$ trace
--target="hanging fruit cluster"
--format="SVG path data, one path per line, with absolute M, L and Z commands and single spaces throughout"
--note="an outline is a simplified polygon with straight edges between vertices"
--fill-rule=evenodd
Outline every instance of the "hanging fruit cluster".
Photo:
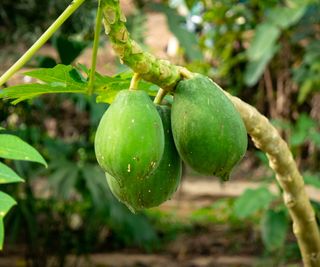
M 120 92 L 103 116 L 98 127 L 95 140 L 95 151 L 98 162 L 106 173 L 107 181 L 113 194 L 133 212 L 146 208 L 157 206 L 169 199 L 176 190 L 180 182 L 182 165 L 181 159 L 193 169 L 201 174 L 219 176 L 222 180 L 227 180 L 233 168 L 244 155 L 247 147 L 247 133 L 241 117 L 233 105 L 218 86 L 206 77 L 198 74 L 189 79 L 181 80 L 175 88 L 172 107 L 156 105 L 152 102 L 146 92 L 138 90 L 124 90 Z

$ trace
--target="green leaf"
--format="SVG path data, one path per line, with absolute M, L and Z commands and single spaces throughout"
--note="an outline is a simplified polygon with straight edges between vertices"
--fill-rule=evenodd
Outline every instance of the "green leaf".
M 284 244 L 288 229 L 288 219 L 286 214 L 284 210 L 277 211 L 271 210 L 267 210 L 261 220 L 261 229 L 262 239 L 265 246 L 269 251 L 273 251 L 282 247 Z
M 24 180 L 15 172 L 10 168 L 4 164 L 0 162 L 0 184 L 12 183 L 19 182 L 23 182 Z
M 0 191 L 0 218 L 3 218 L 14 205 L 16 205 L 16 202 L 12 197 L 5 193 Z
M 0 98 L 7 99 L 16 99 L 11 103 L 15 104 L 27 99 L 31 99 L 35 97 L 43 94 L 54 93 L 86 93 L 87 88 L 87 84 L 86 80 L 82 75 L 79 70 L 71 66 L 58 65 L 53 68 L 41 69 L 34 70 L 29 72 L 26 72 L 25 75 L 41 80 L 43 83 L 23 84 L 10 87 L 4 89 L 0 91 Z
M 3 247 L 4 237 L 4 230 L 3 219 L 4 217 L 13 206 L 16 205 L 16 202 L 12 197 L 5 193 L 0 191 L 0 249 L 1 251 Z
M 133 73 L 131 72 L 125 72 L 112 77 L 107 76 L 103 76 L 97 73 L 96 75 L 95 86 L 96 87 L 95 91 L 98 95 L 96 100 L 99 104 L 101 102 L 108 103 L 112 103 L 115 97 L 120 90 L 129 89 L 130 83 Z M 144 81 L 139 81 L 139 90 L 144 90 L 150 95 L 155 96 L 159 88 L 155 85 Z
M 270 23 L 271 23 L 283 29 L 285 29 L 297 23 L 302 17 L 305 13 L 307 8 L 307 4 L 304 3 L 302 6 L 294 7 L 296 8 L 282 7 L 276 7 L 271 10 L 268 14 L 267 17 Z
M 31 146 L 18 137 L 12 135 L 4 134 L 0 134 L 0 156 L 1 158 L 5 158 L 17 160 L 22 160 L 36 162 L 40 163 L 47 167 L 47 164 L 43 157 Z
M 71 87 L 79 90 L 83 89 L 86 83 L 86 79 L 82 76 L 81 72 L 76 68 L 70 65 L 67 65 L 59 64 L 52 68 L 46 68 L 38 69 L 23 73 L 27 76 L 35 78 L 47 83 L 61 84 L 63 86 L 67 87 Z
M 273 57 L 275 55 L 279 48 L 279 46 L 275 46 L 270 48 L 270 50 L 265 50 L 262 56 L 262 57 L 256 60 L 250 61 L 247 63 L 244 76 L 245 83 L 249 86 L 256 84 L 262 75 L 266 67 L 269 62 Z
M 266 58 L 266 53 L 269 54 L 273 51 L 277 40 L 280 35 L 280 31 L 277 27 L 272 24 L 268 23 L 263 23 L 259 25 L 258 25 L 255 32 L 252 42 L 246 53 L 250 61 L 255 61 L 263 59 L 261 58 Z
M 234 212 L 237 217 L 242 219 L 248 217 L 252 215 L 258 211 L 264 209 L 266 209 L 269 205 L 274 199 L 275 198 L 271 193 L 266 187 L 261 187 L 257 189 L 247 189 L 235 202 L 234 208 Z

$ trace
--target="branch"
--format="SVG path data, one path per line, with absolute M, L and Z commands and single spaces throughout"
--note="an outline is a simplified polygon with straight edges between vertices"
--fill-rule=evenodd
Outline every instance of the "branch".
M 271 124 L 268 119 L 259 113 L 256 109 L 237 98 L 232 96 L 225 92 L 226 94 L 236 107 L 241 115 L 249 134 L 252 138 L 256 146 L 267 154 L 271 168 L 275 171 L 277 179 L 283 191 L 284 202 L 288 209 L 293 222 L 293 231 L 298 241 L 305 267 L 320 267 L 320 236 L 319 229 L 317 225 L 314 212 L 305 190 L 303 178 L 297 168 L 296 164 L 288 147 L 277 131 Z M 143 79 L 158 85 L 167 91 L 175 89 L 174 88 L 181 78 L 187 78 L 193 76 L 190 72 L 184 68 L 176 66 L 167 61 L 157 59 L 152 55 L 142 50 L 138 44 L 131 39 L 125 25 L 126 20 L 119 6 L 119 0 L 102 0 L 103 4 L 104 20 L 105 29 L 110 38 L 113 48 L 123 62 L 133 69 L 135 73 L 139 73 Z
M 180 67 L 176 66 L 165 60 L 158 59 L 151 54 L 143 51 L 141 47 L 133 40 L 131 38 L 125 25 L 126 19 L 119 5 L 119 0 L 102 0 L 103 13 L 104 17 L 104 25 L 106 34 L 109 36 L 113 48 L 122 62 L 129 66 L 134 72 L 139 73 L 144 80 L 151 81 L 167 91 L 172 89 L 181 78 L 180 73 Z
M 304 266 L 309 267 L 313 267 L 320 266 L 320 233 L 317 224 L 315 214 L 307 195 L 304 186 L 304 182 L 303 178 L 299 172 L 296 164 L 286 142 L 281 137 L 276 129 L 271 124 L 267 118 L 259 113 L 256 109 L 238 98 L 231 95 L 225 92 L 225 93 L 233 103 L 241 115 L 249 135 L 251 136 L 255 146 L 265 152 L 269 160 L 270 167 L 275 171 L 277 180 L 283 190 L 283 197 L 292 219 L 293 223 L 293 231 L 298 241 L 301 252 L 303 258 Z

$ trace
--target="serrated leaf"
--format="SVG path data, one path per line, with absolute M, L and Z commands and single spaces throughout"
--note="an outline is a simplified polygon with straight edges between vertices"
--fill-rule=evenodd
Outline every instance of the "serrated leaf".
M 0 134 L 0 157 L 3 158 L 18 160 L 22 160 L 36 162 L 40 163 L 47 167 L 47 164 L 43 157 L 40 155 L 38 151 L 18 137 L 17 137 L 13 135 L 4 134 Z
M 35 78 L 47 83 L 57 83 L 64 84 L 66 88 L 67 87 L 71 87 L 80 90 L 85 86 L 86 82 L 86 80 L 79 71 L 79 70 L 74 67 L 70 65 L 67 65 L 59 64 L 52 68 L 46 68 L 38 69 L 30 71 L 23 73 L 27 76 Z
M 115 97 L 119 91 L 124 90 L 129 88 L 131 80 L 133 73 L 131 72 L 125 72 L 112 77 L 107 76 L 103 76 L 97 73 L 95 83 L 96 90 L 95 91 L 98 95 L 96 101 L 99 103 L 103 102 L 106 103 L 112 103 Z M 150 95 L 155 96 L 158 90 L 158 86 L 144 81 L 140 81 L 138 87 L 139 90 L 144 90 Z
M 274 199 L 274 197 L 269 190 L 265 187 L 261 187 L 257 189 L 247 189 L 241 196 L 236 199 L 234 207 L 234 212 L 237 217 L 242 219 L 246 218 L 263 209 L 266 209 Z
M 0 184 L 12 183 L 19 182 L 23 182 L 24 180 L 14 171 L 10 168 L 4 164 L 0 162 Z
M 19 85 L 12 86 L 4 89 L 0 91 L 0 98 L 7 99 L 16 99 L 11 103 L 16 104 L 24 100 L 33 98 L 43 94 L 54 93 L 86 93 L 87 88 L 87 84 L 86 80 L 82 75 L 79 70 L 71 66 L 61 65 L 61 64 L 51 68 L 46 68 L 30 71 L 23 74 L 38 79 L 44 83 L 23 84 Z
M 273 251 L 282 247 L 285 241 L 288 229 L 288 219 L 284 210 L 278 211 L 271 210 L 267 210 L 261 220 L 261 229 L 262 239 L 265 246 L 269 251 Z
M 264 54 L 268 53 L 269 55 L 274 49 L 277 40 L 280 35 L 280 31 L 277 27 L 272 24 L 268 23 L 263 23 L 259 25 L 258 25 L 256 29 L 255 34 L 251 43 L 251 44 L 246 53 L 250 61 L 256 61 L 268 57 Z
M 73 87 L 68 87 L 64 84 L 58 83 L 53 82 L 55 83 L 47 84 L 25 84 L 12 86 L 4 89 L 0 93 L 0 98 L 7 99 L 15 99 L 12 103 L 12 104 L 16 104 L 22 101 L 36 97 L 43 94 L 62 93 L 84 93 L 86 92 L 86 88 L 81 89 L 71 88 Z

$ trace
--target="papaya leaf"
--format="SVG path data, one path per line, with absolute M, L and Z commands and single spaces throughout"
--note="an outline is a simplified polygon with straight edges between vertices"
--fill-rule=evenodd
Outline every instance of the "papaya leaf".
M 5 158 L 17 160 L 22 160 L 36 162 L 40 163 L 47 167 L 47 164 L 43 157 L 40 155 L 38 151 L 18 137 L 12 135 L 4 134 L 0 134 L 0 156 L 1 158 Z
M 12 183 L 19 182 L 23 182 L 24 180 L 15 172 L 10 168 L 4 164 L 0 162 L 0 184 Z
M 247 189 L 240 197 L 236 199 L 234 207 L 234 212 L 237 217 L 241 219 L 247 218 L 248 217 L 261 210 L 266 209 L 275 198 L 275 196 L 265 187 L 261 187 L 257 189 Z
M 12 103 L 15 104 L 25 100 L 34 98 L 43 94 L 58 93 L 78 93 L 87 94 L 88 84 L 87 78 L 90 71 L 83 65 L 78 64 L 77 67 L 60 64 L 52 68 L 46 68 L 33 70 L 25 73 L 25 75 L 35 78 L 41 81 L 42 83 L 25 84 L 12 86 L 4 89 L 0 91 L 0 99 L 13 99 Z M 94 88 L 97 95 L 97 102 L 102 102 L 111 103 L 116 95 L 121 90 L 128 89 L 133 73 L 128 71 L 112 76 L 102 75 L 96 72 L 95 75 L 95 79 Z M 152 96 L 156 95 L 158 88 L 157 86 L 142 80 L 139 84 L 139 89 L 144 90 Z
M 115 97 L 120 90 L 129 89 L 130 83 L 133 73 L 131 72 L 124 72 L 113 77 L 103 76 L 97 73 L 95 77 L 95 87 L 96 87 L 95 91 L 98 95 L 96 100 L 99 104 L 101 102 L 108 103 L 112 103 Z M 150 96 L 155 96 L 159 88 L 155 85 L 144 81 L 140 81 L 139 84 L 138 89 L 146 91 Z
M 268 251 L 273 251 L 282 247 L 285 241 L 286 235 L 287 235 L 288 227 L 289 222 L 285 211 L 283 210 L 278 211 L 272 210 L 267 210 L 264 214 L 261 220 L 261 233 L 263 242 Z
M 0 92 L 0 98 L 9 99 L 14 99 L 13 104 L 16 104 L 22 101 L 27 99 L 31 99 L 35 97 L 43 94 L 54 93 L 86 93 L 87 83 L 85 78 L 78 69 L 72 66 L 68 65 L 61 65 L 61 64 L 51 68 L 46 68 L 38 69 L 23 73 L 27 76 L 35 78 L 43 82 L 43 83 L 24 84 L 12 86 L 4 89 Z

